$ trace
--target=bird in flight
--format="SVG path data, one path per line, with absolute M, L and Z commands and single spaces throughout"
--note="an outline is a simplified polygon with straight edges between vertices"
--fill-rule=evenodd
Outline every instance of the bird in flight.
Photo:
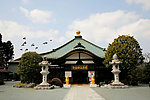
M 48 44 L 48 42 L 44 42 L 43 44 Z
M 35 49 L 38 49 L 38 47 L 35 47 Z
M 25 51 L 28 51 L 28 49 L 25 49 Z
M 31 46 L 36 46 L 33 44 L 35 43 L 31 44 Z
M 24 46 L 24 44 L 20 45 L 23 46 Z
M 23 37 L 24 41 L 26 38 L 27 37 Z
M 24 46 L 26 43 L 27 45 L 26 41 L 20 46 Z

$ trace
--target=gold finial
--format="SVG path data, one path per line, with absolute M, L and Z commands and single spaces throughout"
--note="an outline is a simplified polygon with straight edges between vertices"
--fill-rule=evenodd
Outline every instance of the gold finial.
M 80 33 L 79 29 L 76 33 L 77 35 L 75 36 L 81 36 Z

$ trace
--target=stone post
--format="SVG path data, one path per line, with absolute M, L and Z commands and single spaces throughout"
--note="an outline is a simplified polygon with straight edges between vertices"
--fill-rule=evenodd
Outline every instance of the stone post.
M 92 83 L 90 84 L 95 84 L 95 79 L 93 74 L 91 78 Z
M 69 85 L 69 76 L 66 76 L 66 85 Z
M 62 86 L 65 88 L 70 88 L 71 86 L 69 83 L 69 76 L 64 77 L 67 78 L 65 80 L 66 82 L 67 83 Z
M 90 87 L 97 87 L 96 83 L 95 85 L 95 80 L 94 75 L 92 75 L 91 80 Z

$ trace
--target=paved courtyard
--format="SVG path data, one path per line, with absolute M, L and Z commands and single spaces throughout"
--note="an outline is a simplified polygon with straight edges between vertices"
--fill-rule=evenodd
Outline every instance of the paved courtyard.
M 65 89 L 59 88 L 59 89 L 43 90 L 36 90 L 29 88 L 13 88 L 12 85 L 17 83 L 15 82 L 4 82 L 6 83 L 5 85 L 1 85 L 0 88 L 0 100 L 62 100 L 67 93 L 69 89 Z
M 20 83 L 18 82 L 5 82 L 6 84 L 0 86 L 0 100 L 150 100 L 150 87 L 149 89 L 148 85 L 139 87 L 131 87 L 127 89 L 107 89 L 96 87 L 98 88 L 90 88 L 89 85 L 73 85 L 70 89 L 66 89 L 62 88 L 49 90 L 36 90 L 29 88 L 13 88 L 12 85 L 15 84 Z
M 149 89 L 148 85 L 143 85 L 145 86 L 138 86 L 130 87 L 126 89 L 114 89 L 98 88 L 93 88 L 93 90 L 94 90 L 99 94 L 105 98 L 107 100 L 150 100 L 150 87 Z
M 88 86 L 90 85 L 73 85 L 63 100 L 105 100 L 100 94 L 96 93 L 93 89 Z

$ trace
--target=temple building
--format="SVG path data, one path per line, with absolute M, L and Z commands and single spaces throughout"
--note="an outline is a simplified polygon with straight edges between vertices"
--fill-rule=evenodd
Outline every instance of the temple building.
M 74 39 L 73 39 L 67 43 L 56 49 L 53 49 L 53 51 L 41 54 L 41 56 L 43 56 L 47 57 L 48 61 L 52 63 L 52 65 L 48 68 L 50 68 L 49 71 L 50 71 L 49 78 L 51 79 L 55 77 L 57 77 L 64 81 L 65 80 L 65 76 L 69 76 L 70 80 L 71 83 L 76 84 L 89 83 L 91 80 L 91 76 L 94 75 L 96 83 L 98 83 L 101 81 L 110 80 L 112 77 L 110 70 L 112 70 L 107 68 L 103 65 L 103 62 L 105 58 L 105 48 L 102 48 L 82 38 L 81 34 L 80 36 L 80 31 L 76 31 L 77 34 Z
M 48 76 L 48 80 L 50 80 L 53 78 L 60 78 L 64 83 L 65 79 L 65 76 L 69 76 L 70 82 L 72 84 L 85 84 L 90 82 L 91 80 L 91 76 L 94 75 L 95 77 L 95 82 L 98 83 L 103 81 L 110 80 L 114 77 L 112 77 L 111 69 L 105 67 L 103 63 L 103 62 L 105 58 L 105 48 L 102 48 L 82 38 L 81 34 L 80 36 L 80 31 L 76 31 L 77 34 L 74 39 L 73 39 L 67 43 L 58 48 L 52 50 L 52 51 L 40 54 L 40 55 L 44 57 L 45 56 L 50 63 L 51 61 L 51 66 L 49 66 L 49 70 L 50 74 Z

